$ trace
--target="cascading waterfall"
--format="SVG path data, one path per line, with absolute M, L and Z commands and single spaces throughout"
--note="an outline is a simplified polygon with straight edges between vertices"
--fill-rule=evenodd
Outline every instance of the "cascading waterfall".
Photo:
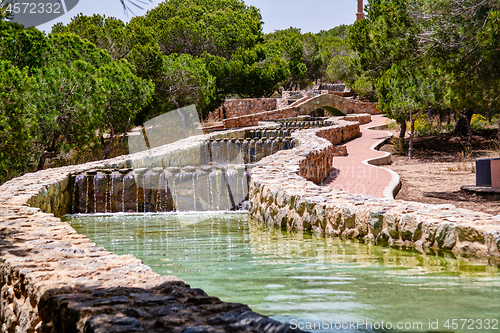
M 120 211 L 125 212 L 125 182 L 127 177 L 131 177 L 129 175 L 125 175 L 122 180 L 122 210 Z
M 210 163 L 199 167 L 175 167 L 146 169 L 92 170 L 73 177 L 72 211 L 78 213 L 145 212 L 222 210 L 233 209 L 240 206 L 247 196 L 248 188 L 249 171 L 254 163 L 281 150 L 293 149 L 296 144 L 295 139 L 291 136 L 293 132 L 301 128 L 329 126 L 334 124 L 319 119 L 311 121 L 295 120 L 280 122 L 280 126 L 256 130 L 248 130 L 243 138 L 220 138 L 207 140 L 201 147 L 202 163 Z
M 196 196 L 196 177 L 197 175 L 196 170 L 193 174 L 192 172 L 192 189 L 193 197 L 194 211 L 197 211 Z
M 199 168 L 193 167 L 186 167 L 182 169 L 173 167 L 166 170 L 156 168 L 151 170 L 141 169 L 110 172 L 106 170 L 87 174 L 75 175 L 73 182 L 75 188 L 73 192 L 73 213 L 80 213 L 148 212 L 223 210 L 234 209 L 240 206 L 241 202 L 245 200 L 248 185 L 246 169 L 251 166 L 240 164 L 231 166 L 217 165 L 210 165 Z
M 162 200 L 162 191 L 161 193 L 162 186 L 161 182 L 164 177 L 162 177 L 163 173 L 160 173 L 159 177 L 158 175 L 158 187 L 156 193 L 157 193 L 156 196 L 157 197 L 156 204 L 155 208 L 157 212 L 159 212 L 163 211 Z
M 146 174 L 143 174 L 142 179 L 142 184 L 143 202 L 143 212 L 146 212 L 146 189 L 147 191 L 146 182 Z
M 217 198 L 217 203 L 215 209 L 216 211 L 220 210 L 220 206 L 222 199 L 222 192 L 220 188 L 220 170 L 216 170 L 218 169 L 214 170 L 215 174 L 214 181 L 215 179 L 215 188 L 217 192 L 217 196 L 213 196 Z
M 135 189 L 136 189 L 136 212 L 139 212 L 139 186 L 136 185 Z M 135 175 L 136 184 L 138 183 L 138 175 Z
M 174 211 L 179 211 L 177 191 L 176 180 L 176 176 L 180 171 L 180 169 L 176 167 L 172 167 L 168 169 L 171 171 L 172 175 L 171 177 L 172 181 L 172 187 L 171 185 L 173 199 L 174 203 Z
M 264 145 L 264 149 L 263 158 L 268 156 L 271 155 L 272 142 L 270 137 L 268 137 L 265 142 Z
M 209 204 L 210 210 L 214 210 L 214 194 L 212 180 L 212 171 L 211 166 L 209 170 L 208 168 L 209 175 L 208 176 L 208 180 L 209 198 Z
M 89 203 L 89 194 L 90 188 L 89 190 L 90 185 L 89 184 L 89 180 L 87 176 L 86 179 L 86 187 L 85 204 L 85 213 L 87 214 L 89 213 L 88 209 Z

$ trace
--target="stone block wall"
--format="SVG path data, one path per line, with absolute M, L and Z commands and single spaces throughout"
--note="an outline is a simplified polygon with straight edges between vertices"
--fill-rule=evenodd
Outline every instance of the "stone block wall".
M 371 122 L 371 115 L 369 114 L 351 114 L 353 115 L 349 115 L 342 117 L 337 118 L 340 120 L 359 122 L 361 124 L 366 124 Z
M 210 113 L 209 117 L 216 121 L 221 121 L 224 119 L 239 117 L 250 114 L 259 113 L 264 111 L 268 111 L 277 109 L 278 103 L 278 99 L 274 98 L 258 98 L 254 99 L 229 99 L 225 101 L 221 107 Z
M 260 121 L 273 120 L 291 118 L 295 117 L 299 115 L 297 107 L 287 107 L 287 108 L 275 110 L 237 117 L 238 118 L 225 119 L 223 122 L 225 128 L 229 129 L 234 128 L 238 128 L 252 126 L 257 126 Z
M 307 114 L 325 105 L 333 107 L 338 109 L 345 114 L 380 114 L 380 111 L 377 109 L 378 103 L 370 103 L 364 102 L 351 98 L 347 98 L 330 93 L 320 91 L 318 95 L 313 97 L 311 100 L 307 101 L 300 106 L 299 109 L 300 114 Z
M 457 255 L 484 257 L 491 263 L 500 264 L 500 217 L 457 208 L 451 205 L 435 205 L 376 198 L 372 196 L 356 195 L 315 185 L 325 175 L 331 155 L 332 143 L 322 137 L 329 136 L 334 143 L 340 141 L 342 126 L 297 132 L 292 135 L 301 145 L 291 150 L 280 152 L 257 163 L 252 171 L 249 193 L 251 216 L 262 223 L 290 230 L 303 231 L 310 231 L 320 234 L 360 239 L 389 245 L 413 247 L 425 251 L 445 250 L 451 251 Z M 315 170 L 319 164 L 321 172 Z

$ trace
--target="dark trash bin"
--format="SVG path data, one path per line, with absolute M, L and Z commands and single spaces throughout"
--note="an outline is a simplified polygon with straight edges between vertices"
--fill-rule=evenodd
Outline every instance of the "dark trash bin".
M 487 158 L 483 159 L 477 159 L 476 162 L 476 186 L 485 187 L 491 187 L 492 185 L 491 168 L 491 161 L 494 160 L 500 160 L 500 158 Z

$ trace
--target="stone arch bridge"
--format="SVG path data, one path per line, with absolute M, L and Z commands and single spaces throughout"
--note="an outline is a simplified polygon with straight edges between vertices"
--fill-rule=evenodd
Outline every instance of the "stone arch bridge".
M 377 103 L 368 103 L 340 96 L 324 91 L 319 91 L 319 93 L 312 96 L 307 96 L 302 98 L 290 105 L 268 111 L 260 111 L 255 113 L 251 113 L 223 120 L 224 128 L 234 128 L 252 126 L 256 126 L 261 121 L 283 119 L 295 117 L 302 115 L 307 115 L 318 109 L 322 109 L 332 115 L 365 114 L 379 114 L 380 112 L 377 108 Z

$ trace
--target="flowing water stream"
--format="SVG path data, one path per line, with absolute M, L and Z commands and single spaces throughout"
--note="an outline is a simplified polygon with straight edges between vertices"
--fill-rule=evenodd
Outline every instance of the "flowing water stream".
M 87 236 L 99 245 L 117 254 L 132 254 L 140 258 L 155 271 L 164 275 L 175 275 L 197 288 L 201 288 L 209 294 L 220 297 L 224 301 L 245 303 L 257 312 L 310 331 L 319 332 L 470 332 L 500 332 L 500 271 L 498 267 L 488 265 L 483 261 L 466 261 L 454 259 L 452 254 L 422 254 L 416 251 L 404 250 L 316 236 L 308 233 L 288 233 L 280 230 L 257 226 L 246 214 L 204 213 L 174 213 L 131 215 L 124 214 L 106 215 L 74 215 L 66 218 L 78 232 Z

